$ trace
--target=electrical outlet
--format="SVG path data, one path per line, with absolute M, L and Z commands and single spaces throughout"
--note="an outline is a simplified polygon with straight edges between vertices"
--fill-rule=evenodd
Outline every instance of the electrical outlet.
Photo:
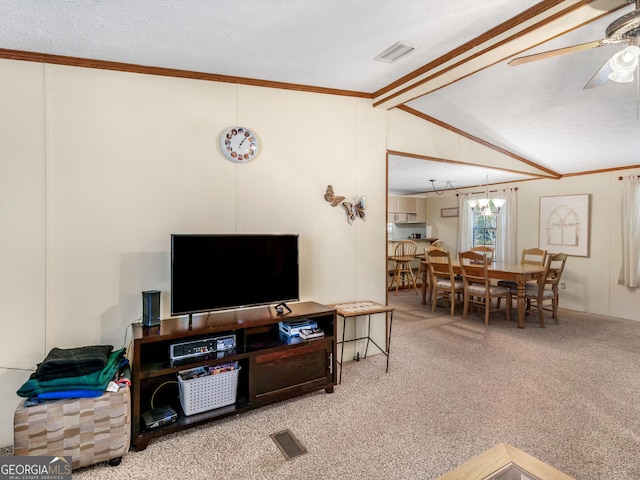
M 560 285 L 560 289 L 564 289 L 566 288 L 566 284 L 563 282 L 561 282 Z

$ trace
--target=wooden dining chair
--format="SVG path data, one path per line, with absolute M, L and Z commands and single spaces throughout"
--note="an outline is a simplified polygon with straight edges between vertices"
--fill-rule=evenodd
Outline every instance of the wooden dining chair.
M 521 264 L 540 265 L 544 265 L 546 260 L 547 252 L 546 250 L 534 247 L 533 248 L 523 249 L 521 255 Z
M 432 245 L 424 249 L 424 259 L 421 263 L 420 267 L 420 271 L 422 275 L 421 292 L 422 290 L 422 303 L 423 305 L 427 303 L 427 298 L 431 299 L 432 293 L 432 289 L 433 281 L 431 277 L 431 273 L 429 267 L 429 261 L 428 252 L 434 250 L 443 250 L 440 248 Z
M 544 265 L 546 259 L 547 251 L 536 247 L 523 249 L 521 253 L 521 258 L 520 263 L 524 265 Z M 517 284 L 514 282 L 505 280 L 501 280 L 496 283 L 500 286 L 511 288 L 513 294 L 517 293 Z M 532 281 L 528 283 L 537 285 L 537 281 Z M 527 310 L 530 306 L 530 301 L 527 301 Z M 500 299 L 498 299 L 498 306 L 500 306 Z
M 525 296 L 528 302 L 528 308 L 537 309 L 541 329 L 545 327 L 544 316 L 544 310 L 552 311 L 552 317 L 558 325 L 559 321 L 558 316 L 559 289 L 559 285 L 562 274 L 566 264 L 567 254 L 564 253 L 548 254 L 546 261 L 544 274 L 535 285 L 526 284 L 525 289 Z
M 395 247 L 393 256 L 389 258 L 396 263 L 389 287 L 389 289 L 393 289 L 394 282 L 396 287 L 396 296 L 400 285 L 401 281 L 403 285 L 407 282 L 410 288 L 413 288 L 417 296 L 418 294 L 416 280 L 413 271 L 412 262 L 416 259 L 417 246 L 416 242 L 409 240 L 402 240 Z
M 494 259 L 495 251 L 494 247 L 486 246 L 477 246 L 470 248 L 470 252 L 471 251 L 483 254 L 487 259 L 487 261 L 490 265 L 492 263 Z
M 453 316 L 455 311 L 455 306 L 461 304 L 460 298 L 464 287 L 462 281 L 456 279 L 453 270 L 450 253 L 446 251 L 436 248 L 431 248 L 427 250 L 429 272 L 430 272 L 431 287 L 430 298 L 432 305 L 432 311 L 434 311 L 438 300 L 443 300 L 450 305 L 450 315 Z
M 426 299 L 428 290 L 430 294 L 430 274 L 428 266 L 428 257 L 427 252 L 429 247 L 424 249 L 424 259 L 421 260 L 418 271 L 418 277 L 421 283 L 422 303 L 423 305 L 426 304 Z
M 482 253 L 473 251 L 468 251 L 464 252 L 459 252 L 458 256 L 463 279 L 464 293 L 464 297 L 463 318 L 465 319 L 470 306 L 474 306 L 484 311 L 484 323 L 488 326 L 490 313 L 500 310 L 497 305 L 493 309 L 491 301 L 494 299 L 506 298 L 506 304 L 505 308 L 507 321 L 511 319 L 511 303 L 512 294 L 509 288 L 499 286 L 491 284 L 488 272 L 489 261 L 487 256 Z

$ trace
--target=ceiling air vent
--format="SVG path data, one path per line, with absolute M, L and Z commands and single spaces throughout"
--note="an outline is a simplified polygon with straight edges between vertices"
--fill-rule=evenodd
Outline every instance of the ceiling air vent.
M 417 48 L 417 46 L 402 42 L 398 42 L 393 45 L 375 57 L 375 61 L 376 60 L 384 62 L 391 63 L 395 61 L 409 53 Z

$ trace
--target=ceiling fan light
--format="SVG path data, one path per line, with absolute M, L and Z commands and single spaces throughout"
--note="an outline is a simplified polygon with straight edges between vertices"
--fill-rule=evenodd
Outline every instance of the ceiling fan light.
M 628 83 L 633 81 L 634 79 L 633 71 L 629 71 L 631 72 L 611 72 L 608 76 L 609 79 L 618 83 Z
M 640 55 L 640 48 L 636 46 L 630 46 L 613 55 L 610 59 L 609 64 L 612 71 L 608 74 L 609 79 L 619 83 L 627 83 L 633 81 L 633 72 L 636 68 L 638 64 L 638 58 Z

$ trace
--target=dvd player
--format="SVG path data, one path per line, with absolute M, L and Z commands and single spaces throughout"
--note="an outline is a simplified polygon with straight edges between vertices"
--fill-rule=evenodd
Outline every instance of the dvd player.
M 146 429 L 150 430 L 175 422 L 177 419 L 177 413 L 169 406 L 161 406 L 148 411 L 144 412 L 142 416 Z
M 236 338 L 235 334 L 221 336 L 208 338 L 170 345 L 170 357 L 171 361 L 192 357 L 200 356 L 215 352 L 229 350 L 235 348 L 236 344 Z

